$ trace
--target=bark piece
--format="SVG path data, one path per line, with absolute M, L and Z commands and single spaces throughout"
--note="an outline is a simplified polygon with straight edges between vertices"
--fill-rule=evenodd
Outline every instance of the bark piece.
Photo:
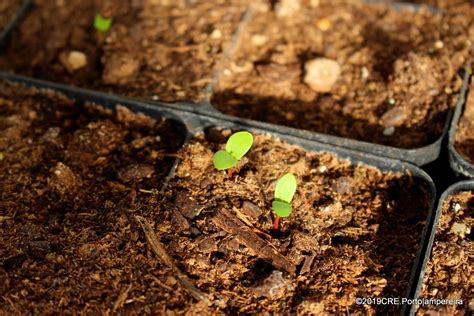
M 153 229 L 149 223 L 146 219 L 142 217 L 137 215 L 135 218 L 142 228 L 148 242 L 156 256 L 169 268 L 173 270 L 176 274 L 177 278 L 180 282 L 183 285 L 190 295 L 199 301 L 204 301 L 207 305 L 211 305 L 211 302 L 207 294 L 202 292 L 194 286 L 187 276 L 178 268 L 171 257 L 169 256 L 161 242 L 158 239 Z
M 277 268 L 284 270 L 293 275 L 295 274 L 295 265 L 289 260 L 281 254 L 269 243 L 261 238 L 248 227 L 228 211 L 222 210 L 213 218 L 213 222 L 220 228 L 230 234 L 234 235 L 239 242 L 249 248 L 259 257 L 269 262 Z

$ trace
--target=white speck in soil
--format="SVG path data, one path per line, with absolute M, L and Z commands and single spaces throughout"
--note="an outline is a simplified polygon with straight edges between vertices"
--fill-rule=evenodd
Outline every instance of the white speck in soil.
M 460 204 L 459 203 L 455 203 L 453 208 L 456 213 L 460 211 L 462 208 Z
M 441 49 L 445 46 L 444 45 L 443 41 L 439 40 L 438 40 L 434 43 L 434 47 L 437 49 Z
M 361 77 L 364 79 L 368 78 L 370 74 L 368 69 L 366 69 L 368 68 L 364 66 L 363 68 L 362 66 L 361 73 Z
M 286 292 L 294 289 L 294 288 L 290 281 L 284 278 L 282 272 L 278 271 L 273 271 L 269 277 L 264 280 L 262 284 L 254 288 L 257 293 L 263 296 L 267 297 L 271 299 L 275 299 L 283 296 Z
M 395 131 L 395 127 L 391 126 L 392 127 L 388 127 L 384 129 L 383 134 L 383 135 L 387 136 L 391 136 L 393 135 Z

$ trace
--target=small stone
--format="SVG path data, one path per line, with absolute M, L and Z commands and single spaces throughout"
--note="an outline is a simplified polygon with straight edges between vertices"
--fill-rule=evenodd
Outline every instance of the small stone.
M 384 127 L 397 127 L 403 124 L 406 118 L 407 114 L 405 110 L 401 107 L 394 107 L 383 114 L 381 118 L 381 122 Z
M 332 88 L 339 78 L 341 71 L 339 64 L 335 61 L 330 59 L 324 58 L 317 58 L 306 62 L 305 67 L 306 74 L 304 78 L 304 82 L 313 90 L 317 92 L 329 92 Z
M 153 166 L 146 164 L 133 164 L 119 170 L 118 173 L 118 177 L 121 181 L 126 182 L 134 182 L 139 181 L 145 178 L 149 178 L 153 175 L 154 171 L 154 170 Z
M 69 72 L 73 72 L 86 66 L 87 64 L 87 56 L 83 53 L 79 51 L 71 51 L 65 55 L 63 54 L 60 55 L 60 60 L 62 64 L 66 67 Z
M 437 49 L 441 49 L 445 46 L 444 45 L 443 41 L 439 40 L 438 40 L 434 43 L 434 47 Z
M 327 171 L 327 167 L 324 165 L 322 165 L 318 167 L 319 174 L 320 173 L 325 173 Z
M 221 39 L 222 37 L 222 32 L 218 29 L 214 29 L 210 36 L 213 39 Z
M 264 35 L 260 34 L 256 34 L 252 36 L 251 41 L 255 46 L 261 46 L 268 42 L 268 37 Z
M 276 12 L 277 16 L 282 17 L 290 16 L 294 14 L 298 11 L 299 11 L 301 7 L 300 0 L 281 0 L 276 6 Z
M 395 127 L 391 126 L 392 127 L 388 127 L 383 130 L 383 135 L 388 136 L 392 136 L 395 132 Z
M 370 74 L 368 68 L 364 66 L 365 67 L 362 67 L 361 71 L 361 75 L 362 79 L 366 79 L 368 78 Z

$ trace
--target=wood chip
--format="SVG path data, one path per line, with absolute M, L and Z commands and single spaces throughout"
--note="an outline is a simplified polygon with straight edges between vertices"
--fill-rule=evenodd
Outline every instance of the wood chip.
M 236 240 L 250 249 L 259 257 L 269 262 L 278 269 L 284 270 L 293 275 L 295 274 L 296 267 L 291 261 L 281 254 L 268 242 L 261 238 L 247 226 L 228 211 L 224 210 L 220 210 L 218 214 L 213 218 L 213 222 L 220 228 L 230 234 L 235 235 Z

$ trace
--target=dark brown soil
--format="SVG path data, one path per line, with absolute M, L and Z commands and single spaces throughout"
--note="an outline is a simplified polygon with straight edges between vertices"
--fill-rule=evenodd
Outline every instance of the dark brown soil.
M 461 83 L 457 71 L 466 60 L 470 46 L 469 32 L 474 33 L 471 15 L 434 14 L 423 8 L 418 12 L 394 11 L 383 5 L 372 5 L 362 4 L 358 1 L 322 1 L 305 2 L 293 14 L 282 16 L 277 13 L 278 3 L 272 8 L 268 5 L 254 5 L 252 17 L 242 32 L 240 43 L 227 67 L 221 74 L 212 99 L 214 105 L 224 113 L 324 133 L 403 148 L 414 148 L 428 145 L 440 136 L 445 123 L 448 109 L 453 106 Z M 309 60 L 323 57 L 339 63 L 341 73 L 334 85 L 326 92 L 313 90 L 305 82 L 305 63 Z
M 474 164 L 474 80 L 471 83 L 464 110 L 459 122 L 454 140 L 454 145 L 456 150 L 468 161 Z
M 102 83 L 109 89 L 137 97 L 165 101 L 191 100 L 195 101 L 204 99 L 204 91 L 206 87 L 213 79 L 214 71 L 231 41 L 231 37 L 236 31 L 240 20 L 245 8 L 239 1 L 220 0 L 208 1 L 158 1 L 166 4 L 161 5 L 148 1 L 139 10 L 139 16 L 133 25 L 133 29 L 117 28 L 111 33 L 106 42 L 102 59 L 103 70 Z M 122 69 L 133 64 L 138 69 L 134 72 L 127 72 Z
M 419 308 L 418 315 L 437 312 L 443 315 L 471 315 L 474 311 L 474 266 L 472 261 L 474 253 L 474 235 L 472 230 L 474 225 L 474 193 L 470 191 L 464 191 L 449 197 L 444 203 L 435 238 L 430 260 L 427 266 L 421 297 L 429 299 L 463 299 L 463 305 L 427 306 Z
M 238 25 L 244 6 L 221 0 L 198 2 L 181 0 L 177 1 L 121 1 L 81 0 L 57 1 L 35 0 L 33 8 L 19 26 L 4 54 L 0 59 L 0 69 L 7 69 L 26 75 L 86 87 L 157 100 L 172 101 L 204 98 L 204 88 L 211 82 L 215 68 Z M 106 35 L 99 35 L 93 27 L 94 16 L 98 11 L 113 18 L 113 25 Z M 69 59 L 71 52 L 78 52 L 86 57 L 87 63 L 78 69 L 70 65 Z
M 79 86 L 94 85 L 101 79 L 101 68 L 100 61 L 102 45 L 94 29 L 93 24 L 95 14 L 102 11 L 101 0 L 76 0 L 64 1 L 34 0 L 32 7 L 13 33 L 9 44 L 0 58 L 0 68 L 4 70 L 12 70 L 21 74 L 35 77 Z M 114 27 L 119 27 L 129 19 L 131 9 L 126 1 L 121 1 L 120 11 L 116 8 Z M 67 68 L 67 58 L 72 51 L 82 53 L 86 58 L 86 64 L 74 70 Z
M 154 207 L 155 213 L 150 212 L 149 220 L 166 252 L 176 260 L 176 264 L 215 306 L 206 307 L 201 301 L 199 312 L 206 314 L 222 312 L 229 314 L 254 313 L 288 314 L 297 312 L 301 314 L 354 314 L 394 313 L 399 306 L 360 306 L 355 303 L 356 297 L 403 297 L 407 288 L 409 275 L 416 253 L 429 203 L 429 196 L 424 185 L 419 184 L 408 174 L 383 172 L 373 167 L 352 164 L 327 153 L 311 153 L 268 136 L 256 135 L 252 148 L 230 179 L 224 171 L 216 171 L 212 164 L 212 153 L 222 147 L 229 133 L 210 130 L 205 137 L 196 138 L 180 152 L 181 162 L 167 192 L 164 204 Z M 287 219 L 282 219 L 282 230 L 278 235 L 271 232 L 272 223 L 271 206 L 275 181 L 285 172 L 292 172 L 297 176 L 298 189 L 293 201 L 294 213 Z M 193 311 L 197 308 L 183 287 L 166 282 L 173 287 L 175 299 L 182 302 L 181 311 Z M 169 310 L 175 305 L 163 302 Z
M 5 26 L 13 20 L 16 14 L 18 9 L 20 8 L 22 1 L 20 0 L 11 0 L 7 1 L 1 1 L 0 4 L 0 31 L 2 31 Z
M 150 273 L 155 267 L 146 257 L 138 226 L 133 216 L 147 204 L 152 192 L 159 190 L 176 158 L 176 152 L 183 142 L 181 127 L 168 120 L 155 121 L 142 115 L 133 114 L 124 108 L 118 108 L 117 115 L 112 115 L 109 110 L 93 105 L 79 105 L 64 97 L 50 91 L 40 91 L 0 82 L 0 315 L 40 314 L 44 315 L 70 313 L 81 311 L 87 314 L 103 314 L 121 307 L 125 302 L 117 303 L 120 295 L 134 282 L 134 287 L 128 298 L 140 305 L 147 293 L 144 289 L 136 296 L 138 286 L 148 287 L 154 284 Z

